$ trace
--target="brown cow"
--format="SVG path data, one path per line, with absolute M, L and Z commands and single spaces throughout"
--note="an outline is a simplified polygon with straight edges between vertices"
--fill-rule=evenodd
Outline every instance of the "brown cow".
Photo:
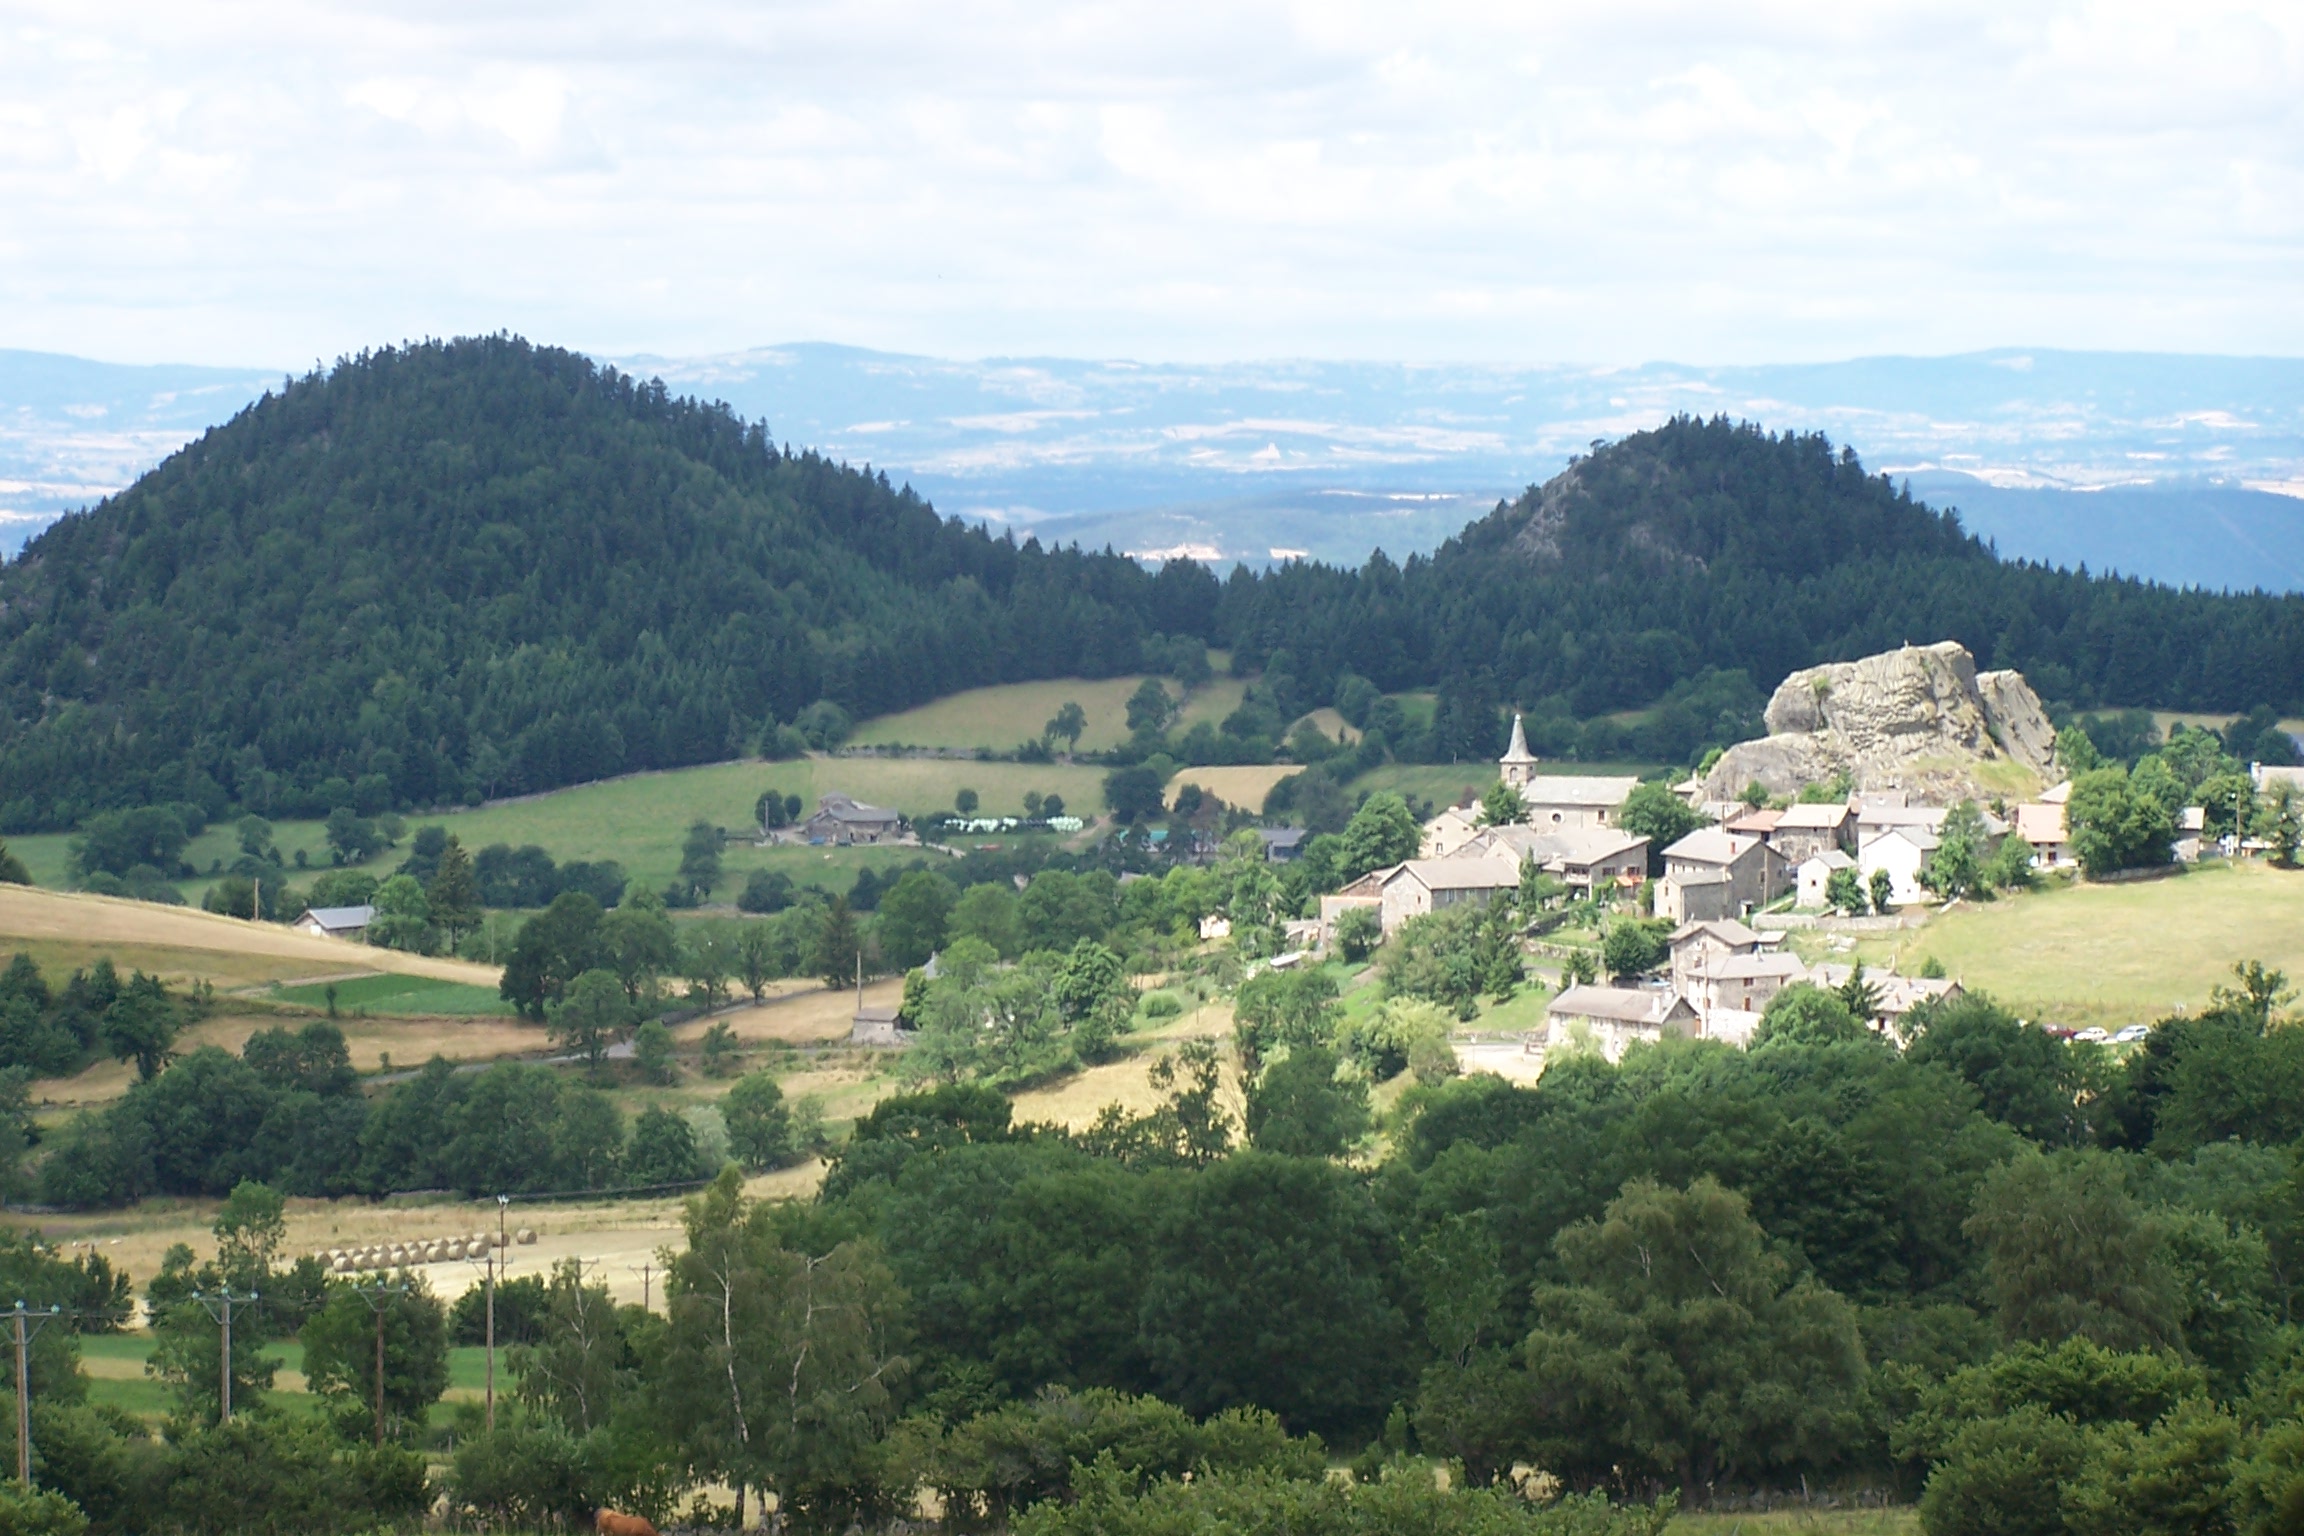
M 595 1529 L 599 1536 L 660 1536 L 653 1524 L 643 1517 L 622 1514 L 601 1507 L 595 1514 Z

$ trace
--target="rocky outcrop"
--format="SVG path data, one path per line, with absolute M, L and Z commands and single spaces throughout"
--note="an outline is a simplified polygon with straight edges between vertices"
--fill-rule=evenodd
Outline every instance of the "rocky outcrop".
M 1765 715 L 1769 736 L 1732 747 L 1705 777 L 1706 798 L 1732 800 L 1754 781 L 1779 796 L 1847 772 L 1859 791 L 1902 788 L 1937 803 L 2015 789 L 2004 769 L 1987 784 L 1987 764 L 2012 765 L 2022 775 L 2045 777 L 2053 767 L 2054 731 L 2039 700 L 2019 673 L 2011 671 L 1977 673 L 1972 655 L 1958 643 L 1945 642 L 1802 670 L 1786 678 L 1773 694 Z

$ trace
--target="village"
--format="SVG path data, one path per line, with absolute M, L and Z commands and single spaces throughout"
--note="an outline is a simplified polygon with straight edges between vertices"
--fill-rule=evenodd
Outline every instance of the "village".
M 1958 977 L 1867 972 L 1857 962 L 1801 958 L 1788 941 L 1795 932 L 1822 936 L 1826 950 L 1853 950 L 1856 936 L 1921 922 L 1946 902 L 1926 878 L 1957 806 L 1970 806 L 1991 858 L 2013 857 L 2036 877 L 2072 876 L 2079 863 L 2066 822 L 2073 780 L 2063 775 L 2037 702 L 2014 674 L 1977 676 L 1963 649 L 1945 645 L 1869 658 L 1846 669 L 1903 672 L 1951 695 L 1953 711 L 1923 711 L 1940 726 L 1964 704 L 1975 714 L 1965 745 L 1983 759 L 2013 757 L 2052 783 L 2031 798 L 1980 805 L 1905 741 L 1895 751 L 1940 771 L 1878 776 L 1930 784 L 1934 794 L 1892 783 L 1817 797 L 1815 780 L 1800 784 L 1790 803 L 1773 803 L 1757 782 L 1740 798 L 1718 797 L 1740 770 L 1730 762 L 1672 785 L 1672 793 L 1702 824 L 1660 848 L 1624 823 L 1638 778 L 1543 773 L 1518 716 L 1496 771 L 1518 819 L 1497 822 L 1489 803 L 1469 797 L 1426 820 L 1417 857 L 1368 872 L 1321 900 L 1318 922 L 1292 925 L 1306 943 L 1326 952 L 1349 912 L 1374 911 L 1387 939 L 1418 917 L 1523 891 L 1532 873 L 1558 882 L 1556 905 L 1670 922 L 1664 961 L 1648 972 L 1580 983 L 1566 974 L 1540 1028 L 1526 1032 L 1516 1076 L 1534 1076 L 1549 1053 L 1596 1051 L 1615 1063 L 1632 1043 L 1682 1037 L 1749 1046 L 1771 998 L 1801 982 L 1870 1001 L 1870 1027 L 1903 1045 L 1908 1017 L 1923 1004 L 1960 993 Z M 2211 858 L 2262 858 L 2270 845 L 2235 832 L 2206 836 L 2206 809 L 2195 804 L 2177 813 L 2170 870 Z M 2261 798 L 2304 796 L 2304 768 L 2250 764 L 2250 790 Z M 1758 758 L 1773 742 L 1841 749 L 1840 758 L 1866 758 L 1820 717 L 1809 731 L 1776 733 L 1745 755 Z M 2062 1033 L 2127 1044 L 2149 1032 L 2140 1024 Z M 1823 699 L 1816 678 L 1796 675 L 1777 696 Z

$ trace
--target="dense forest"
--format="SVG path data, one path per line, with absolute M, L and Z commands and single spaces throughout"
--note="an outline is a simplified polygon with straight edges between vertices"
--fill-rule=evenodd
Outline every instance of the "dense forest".
M 1686 716 L 1658 739 L 1699 745 L 1750 726 L 1752 699 L 1793 668 L 1917 641 L 1962 640 L 1984 665 L 2021 667 L 2052 702 L 2224 709 L 2297 704 L 2304 674 L 2304 598 L 2196 593 L 2009 562 L 1822 439 L 1686 417 L 1595 451 L 1426 557 L 1216 575 L 1182 560 L 1151 573 L 1126 556 L 1013 542 L 946 518 L 884 476 L 776 445 L 765 428 L 557 350 L 498 336 L 370 352 L 284 385 L 95 509 L 60 521 L 0 573 L 0 832 L 74 826 L 95 811 L 155 802 L 296 817 L 441 804 L 729 757 L 975 685 L 1161 667 L 1177 641 L 1231 646 L 1278 719 L 1359 693 L 1438 687 L 1442 703 L 1423 749 L 1444 758 L 1489 756 L 1500 708 L 1528 708 L 1539 751 L 1605 755 L 1576 722 L 1651 703 Z
M 58 522 L 0 576 L 0 820 L 11 829 L 66 825 L 112 805 L 181 801 L 286 816 L 446 802 L 731 757 L 823 697 L 868 715 L 988 682 L 1134 669 L 1150 633 L 1208 634 L 1218 591 L 1213 575 L 1187 564 L 1152 575 L 1127 558 L 1016 545 L 958 525 L 879 475 L 773 445 L 765 429 L 561 352 L 498 336 L 380 351 L 284 385 L 92 511 Z
M 1708 669 L 1743 672 L 1765 690 L 1799 667 L 1949 638 L 1967 645 L 1981 666 L 2021 669 L 2047 700 L 2077 707 L 2136 705 L 2234 711 L 2304 701 L 2304 597 L 2193 592 L 2004 560 L 1961 529 L 1956 513 L 1934 511 L 1817 435 L 1771 435 L 1751 425 L 1681 418 L 1579 457 L 1562 475 L 1471 525 L 1432 556 L 1396 564 L 1379 552 L 1358 573 L 1305 564 L 1230 576 L 1218 615 L 1219 633 L 1241 662 L 1288 672 L 1315 698 L 1340 674 L 1359 674 L 1386 691 L 1431 686 L 1489 710 L 1503 702 L 1556 721 L 1648 704 Z

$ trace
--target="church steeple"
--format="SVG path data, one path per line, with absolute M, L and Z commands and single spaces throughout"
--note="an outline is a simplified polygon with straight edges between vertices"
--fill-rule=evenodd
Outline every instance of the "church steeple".
M 1507 784 L 1518 788 L 1526 784 L 1538 759 L 1529 749 L 1526 742 L 1522 716 L 1515 712 L 1510 740 L 1506 753 L 1500 760 L 1500 778 Z

